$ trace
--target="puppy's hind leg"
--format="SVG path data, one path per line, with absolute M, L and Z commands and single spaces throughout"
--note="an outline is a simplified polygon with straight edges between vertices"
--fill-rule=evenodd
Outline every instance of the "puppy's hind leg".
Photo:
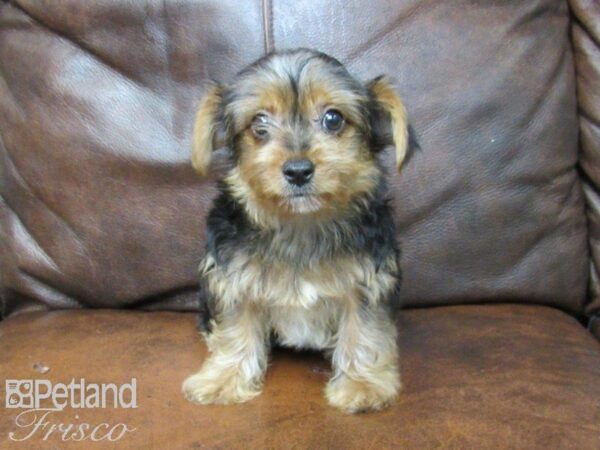
M 205 361 L 200 371 L 186 379 L 183 384 L 182 389 L 187 399 L 193 402 L 203 404 L 227 404 L 245 402 L 260 394 L 268 358 L 268 352 L 267 331 L 261 310 L 253 304 L 240 303 L 228 311 L 223 312 L 211 333 L 207 337 L 207 344 L 211 353 Z
M 332 357 L 334 375 L 325 388 L 326 398 L 331 405 L 350 413 L 364 412 L 374 410 L 379 410 L 387 406 L 396 398 L 401 387 L 398 364 L 397 333 L 394 323 L 383 305 L 373 305 L 364 303 L 350 304 L 345 308 Z

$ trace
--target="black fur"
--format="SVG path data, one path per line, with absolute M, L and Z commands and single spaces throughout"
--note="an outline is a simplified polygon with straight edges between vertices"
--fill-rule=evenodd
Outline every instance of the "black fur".
M 380 166 L 380 181 L 377 189 L 370 197 L 355 200 L 354 215 L 342 219 L 332 220 L 325 224 L 310 226 L 294 230 L 292 225 L 288 230 L 262 230 L 253 225 L 242 206 L 233 197 L 224 183 L 219 184 L 219 193 L 207 218 L 207 243 L 206 252 L 213 257 L 218 266 L 226 267 L 236 253 L 242 251 L 259 257 L 267 263 L 282 261 L 299 269 L 317 260 L 325 260 L 344 255 L 369 256 L 379 271 L 392 257 L 398 262 L 399 250 L 396 240 L 396 230 L 384 180 L 384 169 Z M 363 135 L 373 153 L 378 153 L 393 142 L 389 116 L 377 102 L 367 87 L 354 79 L 339 61 L 325 54 L 309 50 L 293 50 L 293 52 L 306 52 L 307 56 L 296 72 L 289 74 L 290 85 L 297 98 L 298 92 L 297 74 L 301 73 L 303 65 L 315 57 L 327 62 L 335 76 L 344 83 L 348 90 L 357 93 L 365 100 L 361 107 L 362 123 L 354 124 Z M 234 120 L 224 112 L 228 104 L 236 99 L 235 88 L 224 89 L 219 115 L 219 120 L 234 163 L 238 162 L 240 151 L 239 142 L 242 130 L 234 130 Z M 200 328 L 209 332 L 210 321 L 215 315 L 216 300 L 211 297 L 206 288 L 200 300 L 201 319 Z M 243 77 L 259 70 L 269 70 L 270 59 L 285 52 L 268 54 L 240 72 L 237 77 Z M 413 129 L 409 126 L 409 146 L 407 158 L 419 147 Z M 281 233 L 294 242 L 288 247 L 273 244 L 274 239 L 283 237 Z M 396 299 L 400 283 L 400 272 L 394 274 L 397 279 L 397 286 L 390 298 Z M 301 139 L 292 139 L 290 148 L 300 147 L 304 145 Z M 294 234 L 302 234 L 302 239 Z
M 284 259 L 286 263 L 301 266 L 308 263 L 312 258 L 321 259 L 345 255 L 368 255 L 373 261 L 378 271 L 391 257 L 398 263 L 400 251 L 396 240 L 396 230 L 383 179 L 373 197 L 364 202 L 358 202 L 360 212 L 342 222 L 333 220 L 325 227 L 316 229 L 310 239 L 306 239 L 306 247 L 292 254 L 283 254 L 271 251 L 270 244 L 275 234 L 281 230 L 262 230 L 252 225 L 243 208 L 232 196 L 223 182 L 219 186 L 219 193 L 207 218 L 207 237 L 206 252 L 213 257 L 219 266 L 225 267 L 237 251 L 259 255 L 266 260 L 276 261 Z M 201 286 L 204 292 L 200 296 L 200 328 L 204 331 L 210 331 L 210 320 L 215 317 L 215 301 L 202 282 Z M 389 306 L 395 309 L 391 302 L 396 299 L 400 287 L 401 275 L 399 271 L 394 274 L 397 279 L 396 288 L 388 300 Z M 334 233 L 342 239 L 331 239 Z

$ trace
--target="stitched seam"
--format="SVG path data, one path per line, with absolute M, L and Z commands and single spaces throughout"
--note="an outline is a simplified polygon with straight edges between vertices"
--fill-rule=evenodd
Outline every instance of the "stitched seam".
M 272 30 L 273 13 L 272 12 L 272 0 L 262 0 L 263 29 L 264 33 L 264 49 L 265 53 L 271 53 L 274 49 L 274 42 Z

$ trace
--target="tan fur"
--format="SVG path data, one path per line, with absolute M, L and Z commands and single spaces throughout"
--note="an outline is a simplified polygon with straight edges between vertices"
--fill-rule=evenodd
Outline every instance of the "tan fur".
M 203 404 L 226 404 L 244 402 L 251 399 L 260 393 L 267 362 L 267 349 L 265 323 L 256 304 L 240 303 L 225 311 L 223 315 L 223 321 L 207 338 L 207 344 L 211 353 L 203 365 L 200 371 L 186 379 L 183 385 L 183 391 L 188 400 Z
M 379 103 L 389 115 L 392 123 L 392 129 L 393 137 L 396 149 L 396 166 L 399 171 L 406 156 L 408 149 L 408 134 L 407 117 L 405 107 L 393 88 L 385 78 L 377 78 L 369 85 L 369 89 Z
M 215 137 L 215 122 L 217 113 L 221 100 L 221 87 L 214 85 L 209 87 L 208 91 L 203 98 L 196 115 L 193 132 L 191 157 L 192 165 L 199 175 L 206 175 L 209 168 L 214 148 L 213 142 Z
M 225 267 L 216 266 L 210 255 L 204 264 L 209 288 L 227 308 L 234 308 L 237 304 L 250 302 L 258 304 L 263 308 L 285 306 L 300 307 L 309 309 L 322 300 L 332 300 L 341 304 L 347 301 L 349 292 L 374 304 L 388 293 L 393 286 L 394 278 L 389 274 L 396 269 L 394 260 L 390 260 L 386 266 L 378 271 L 368 258 L 352 257 L 338 258 L 328 261 L 316 262 L 305 268 L 290 267 L 286 264 L 276 264 L 248 254 L 240 253 Z
M 396 397 L 400 388 L 395 328 L 389 317 L 359 314 L 361 302 L 365 300 L 373 303 L 386 296 L 392 288 L 394 280 L 390 272 L 396 269 L 394 261 L 390 260 L 384 270 L 376 271 L 370 260 L 352 257 L 337 259 L 300 270 L 284 265 L 265 266 L 265 262 L 251 255 L 241 254 L 225 269 L 216 266 L 209 256 L 203 264 L 211 292 L 219 297 L 226 319 L 215 326 L 207 341 L 211 354 L 200 371 L 186 380 L 183 389 L 188 399 L 198 403 L 233 403 L 248 400 L 259 394 L 266 367 L 266 335 L 272 330 L 285 346 L 331 350 L 334 376 L 326 387 L 326 397 L 331 404 L 350 413 L 381 409 Z M 230 311 L 236 313 L 241 309 L 245 310 L 241 319 L 229 321 Z
M 348 88 L 348 81 L 333 70 L 326 58 L 314 58 L 312 52 L 300 50 L 283 54 L 272 60 L 267 69 L 240 73 L 224 107 L 232 134 L 236 136 L 237 162 L 224 179 L 228 193 L 242 206 L 254 229 L 263 251 L 236 244 L 225 264 L 217 263 L 218 256 L 207 254 L 201 266 L 201 274 L 208 290 L 215 299 L 211 331 L 205 338 L 211 353 L 199 371 L 184 382 L 182 391 L 190 401 L 205 404 L 223 404 L 247 401 L 260 393 L 268 360 L 269 338 L 272 333 L 282 345 L 323 350 L 331 355 L 334 375 L 325 388 L 325 395 L 330 404 L 349 413 L 382 409 L 397 397 L 400 387 L 395 325 L 388 315 L 385 302 L 396 286 L 399 269 L 395 254 L 377 262 L 371 253 L 353 250 L 325 253 L 317 251 L 325 236 L 332 249 L 341 248 L 353 231 L 350 219 L 374 196 L 383 175 L 367 138 L 370 125 L 364 117 L 372 95 L 391 120 L 399 169 L 406 155 L 408 140 L 405 110 L 399 98 L 385 80 L 378 79 L 362 90 Z M 213 147 L 216 118 L 224 90 L 213 86 L 205 96 L 198 111 L 194 130 L 192 160 L 195 169 L 201 174 L 207 173 Z M 283 164 L 292 159 L 309 159 L 314 165 L 314 172 L 304 196 L 291 195 L 290 186 L 282 174 Z M 324 130 L 321 121 L 326 111 L 333 108 L 342 114 L 345 126 L 339 131 Z M 254 132 L 251 125 L 258 114 L 269 119 L 268 140 Z M 297 67 L 299 73 L 289 74 L 290 67 Z M 289 81 L 293 74 L 298 85 Z
M 396 327 L 387 315 L 375 314 L 370 310 L 363 309 L 359 312 L 360 304 L 356 302 L 347 302 L 344 306 L 343 315 L 338 333 L 338 344 L 335 348 L 332 359 L 335 374 L 326 387 L 325 393 L 329 403 L 350 413 L 382 409 L 395 399 L 401 387 L 398 366 L 398 351 L 396 341 Z
M 291 90 L 289 86 L 266 86 L 260 88 L 251 102 L 246 102 L 243 107 L 254 113 L 258 110 L 265 110 L 271 113 L 277 125 L 269 142 L 265 143 L 256 140 L 248 127 L 243 131 L 242 144 L 244 149 L 239 164 L 225 179 L 239 200 L 244 203 L 250 216 L 260 225 L 274 227 L 296 215 L 298 206 L 283 200 L 286 184 L 281 175 L 281 166 L 290 156 L 286 143 L 285 125 L 291 106 Z M 324 219 L 342 214 L 353 198 L 372 191 L 377 182 L 378 171 L 374 165 L 374 157 L 362 141 L 357 138 L 355 126 L 350 122 L 339 136 L 332 136 L 322 132 L 317 121 L 310 137 L 310 148 L 301 153 L 316 165 L 314 182 L 315 195 L 310 204 L 300 205 L 314 219 Z M 328 106 L 334 106 L 351 119 L 361 105 L 341 92 L 332 91 L 332 87 L 318 79 L 305 81 L 299 103 L 301 114 L 306 117 L 320 117 Z M 243 127 L 253 114 L 249 113 L 239 114 L 245 118 L 238 126 Z

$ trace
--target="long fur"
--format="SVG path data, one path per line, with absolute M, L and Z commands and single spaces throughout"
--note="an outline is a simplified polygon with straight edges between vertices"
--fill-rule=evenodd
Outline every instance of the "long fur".
M 186 379 L 182 389 L 189 400 L 199 403 L 233 403 L 249 400 L 260 393 L 267 363 L 271 338 L 280 345 L 325 350 L 331 357 L 334 373 L 324 392 L 329 402 L 349 413 L 383 408 L 395 398 L 400 388 L 396 334 L 393 315 L 400 285 L 399 253 L 393 215 L 387 196 L 384 171 L 376 155 L 392 140 L 396 143 L 398 168 L 405 158 L 410 139 L 404 106 L 385 79 L 378 78 L 366 85 L 355 80 L 337 60 L 321 53 L 303 49 L 268 55 L 242 71 L 229 86 L 213 87 L 202 103 L 195 131 L 195 154 L 199 173 L 207 171 L 215 128 L 223 129 L 234 165 L 219 187 L 219 193 L 207 218 L 207 252 L 200 269 L 203 292 L 200 324 L 211 353 L 198 373 Z M 288 159 L 307 158 L 315 165 L 314 177 L 304 187 L 292 186 L 282 177 L 282 167 Z M 334 133 L 322 128 L 323 111 L 333 108 L 343 114 L 344 128 Z M 266 127 L 267 135 L 253 133 L 255 126 Z M 256 124 L 257 113 L 268 116 L 267 122 Z

